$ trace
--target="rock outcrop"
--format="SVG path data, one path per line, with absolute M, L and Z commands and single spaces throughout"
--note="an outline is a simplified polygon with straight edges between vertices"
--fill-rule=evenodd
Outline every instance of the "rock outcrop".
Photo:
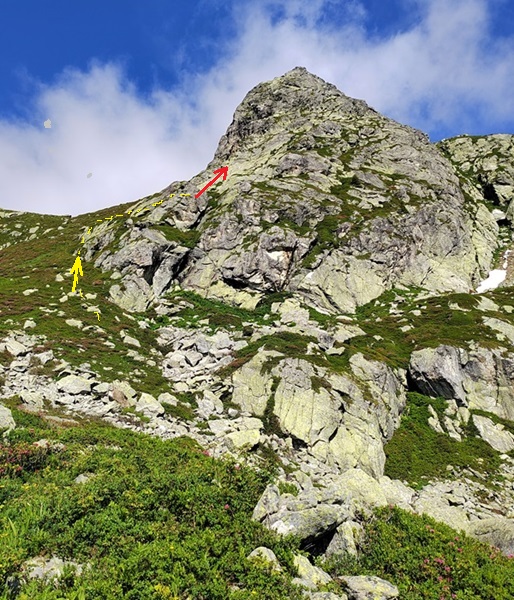
M 119 271 L 123 280 L 111 288 L 111 299 L 127 310 L 143 311 L 175 282 L 202 294 L 247 306 L 255 305 L 264 293 L 280 290 L 294 291 L 322 310 L 351 312 L 396 285 L 417 285 L 433 292 L 450 291 L 469 292 L 489 268 L 496 245 L 497 224 L 493 214 L 465 198 L 451 162 L 421 132 L 387 119 L 359 100 L 355 100 L 300 67 L 274 80 L 257 86 L 244 98 L 207 169 L 186 184 L 177 182 L 161 193 L 158 207 L 142 216 L 139 226 L 117 234 L 105 224 L 93 229 L 86 254 L 99 268 Z M 197 183 L 209 179 L 212 170 L 227 162 L 231 172 L 220 193 L 214 189 L 193 200 L 192 194 Z M 179 240 L 194 227 L 201 235 L 191 248 L 180 245 Z M 150 204 L 140 203 L 134 210 L 145 210 Z M 180 190 L 189 199 L 175 197 Z
M 435 397 L 439 396 L 455 400 L 458 406 L 467 409 L 478 409 L 487 411 L 505 419 L 514 420 L 514 354 L 478 347 L 472 351 L 443 345 L 436 348 L 429 348 L 411 353 L 409 373 L 413 383 L 423 394 Z M 466 411 L 461 410 L 462 414 L 469 415 Z
M 228 455 L 259 469 L 266 450 L 279 464 L 276 481 L 267 485 L 251 517 L 279 535 L 297 534 L 304 550 L 327 558 L 347 554 L 358 558 L 364 547 L 364 524 L 375 508 L 393 506 L 432 518 L 500 549 L 505 556 L 514 553 L 514 311 L 511 301 L 514 265 L 509 264 L 503 286 L 485 295 L 472 293 L 500 256 L 513 256 L 514 195 L 513 136 L 462 136 L 433 145 L 425 134 L 387 118 L 300 67 L 252 89 L 239 106 L 210 163 L 202 173 L 125 207 L 128 212 L 96 220 L 86 229 L 82 220 L 44 216 L 34 225 L 34 217 L 12 211 L 0 212 L 0 397 L 61 426 L 77 426 L 79 416 L 99 418 L 114 425 L 167 439 L 188 435 L 216 459 Z M 388 477 L 386 447 L 403 436 L 413 400 L 422 396 L 428 412 L 414 424 L 417 430 L 464 446 L 470 437 L 494 463 L 502 483 L 494 487 L 477 465 L 444 465 L 446 476 L 430 477 L 419 486 L 406 467 L 401 478 Z M 341 576 L 341 595 L 324 591 L 334 579 L 305 556 L 295 554 L 296 582 L 310 599 L 399 598 L 398 587 L 374 576 Z M 83 260 L 96 275 L 79 293 L 70 292 L 69 263 L 63 264 L 62 251 L 34 257 L 40 232 L 56 247 L 81 243 Z M 58 577 L 67 561 L 54 556 L 25 563 L 26 577 Z M 271 549 L 259 546 L 246 557 L 279 573 L 284 568 Z M 6 441 L 17 426 L 12 410 L 0 403 L 0 428 Z M 229 177 L 196 197 L 214 169 L 229 165 Z M 82 485 L 95 475 L 87 472 L 76 476 L 73 484 Z M 19 266 L 18 246 L 26 260 Z

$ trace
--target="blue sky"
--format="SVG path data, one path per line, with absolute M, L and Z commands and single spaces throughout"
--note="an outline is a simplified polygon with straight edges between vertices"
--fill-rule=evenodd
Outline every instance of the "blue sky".
M 433 141 L 459 134 L 514 133 L 514 9 L 511 0 L 215 0 L 87 0 L 17 0 L 3 7 L 0 46 L 0 208 L 73 215 L 136 199 L 159 190 L 175 180 L 188 179 L 206 167 L 239 102 L 254 85 L 280 75 L 299 65 L 332 83 L 349 96 L 365 99 L 369 105 L 390 117 L 427 132 Z

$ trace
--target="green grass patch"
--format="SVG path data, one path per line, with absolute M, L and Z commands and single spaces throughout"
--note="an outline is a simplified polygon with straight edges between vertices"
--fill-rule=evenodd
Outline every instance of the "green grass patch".
M 243 322 L 250 323 L 254 326 L 266 324 L 264 317 L 270 313 L 272 303 L 281 302 L 293 295 L 288 292 L 278 292 L 268 294 L 261 299 L 255 310 L 246 309 L 231 305 L 215 299 L 208 299 L 192 291 L 184 290 L 177 290 L 166 295 L 167 299 L 178 302 L 184 300 L 193 306 L 183 308 L 173 316 L 177 316 L 181 319 L 172 321 L 166 316 L 156 316 L 152 325 L 152 329 L 157 329 L 173 322 L 174 326 L 193 328 L 204 326 L 198 322 L 209 318 L 209 328 L 213 333 L 219 329 L 233 328 L 237 330 L 244 330 Z
M 155 229 L 163 233 L 167 240 L 170 241 L 175 242 L 180 245 L 189 248 L 194 248 L 198 242 L 201 235 L 200 231 L 196 229 L 190 229 L 184 230 L 164 224 L 159 224 L 155 225 L 152 225 L 151 229 Z
M 278 487 L 281 494 L 289 493 L 296 497 L 298 496 L 299 490 L 293 483 L 283 482 L 282 481 L 278 483 Z
M 334 577 L 342 576 L 371 575 L 380 577 L 397 586 L 402 600 L 431 600 L 440 599 L 449 600 L 454 598 L 458 600 L 481 599 L 510 600 L 514 595 L 514 559 L 509 559 L 485 544 L 434 520 L 425 514 L 420 516 L 396 507 L 375 508 L 373 518 L 363 523 L 364 535 L 358 558 L 345 554 L 339 554 L 327 561 L 318 558 L 316 563 Z
M 302 599 L 301 591 L 290 582 L 295 573 L 292 555 L 298 548 L 299 540 L 293 537 L 281 538 L 250 519 L 253 509 L 267 484 L 273 479 L 276 469 L 274 462 L 265 461 L 259 472 L 242 465 L 236 469 L 233 460 L 215 460 L 205 455 L 193 439 L 182 438 L 166 441 L 95 422 L 69 429 L 23 429 L 27 442 L 8 440 L 7 451 L 26 467 L 32 457 L 24 453 L 28 443 L 42 437 L 65 444 L 64 450 L 51 450 L 43 463 L 0 478 L 0 536 L 0 581 L 17 576 L 24 561 L 37 555 L 56 556 L 92 566 L 81 577 L 67 571 L 57 590 L 52 584 L 36 580 L 22 585 L 18 600 L 74 598 L 87 600 L 181 598 L 239 598 Z M 259 545 L 265 545 L 275 552 L 284 569 L 281 574 L 274 574 L 261 565 L 251 563 L 244 558 Z M 93 475 L 85 484 L 74 484 L 75 476 L 87 472 Z M 230 589 L 237 582 L 240 592 Z M 7 598 L 7 589 L 2 589 L 2 597 Z
M 134 329 L 134 321 L 124 315 L 122 310 L 109 300 L 110 273 L 103 273 L 90 261 L 83 260 L 83 275 L 79 280 L 77 292 L 81 289 L 83 296 L 71 295 L 72 279 L 66 277 L 62 283 L 55 280 L 56 274 L 68 272 L 80 247 L 80 236 L 85 227 L 94 225 L 96 220 L 121 212 L 132 204 L 126 204 L 73 218 L 51 217 L 47 224 L 61 224 L 62 230 L 54 229 L 50 235 L 55 235 L 54 240 L 45 236 L 32 240 L 24 239 L 0 252 L 0 336 L 14 329 L 21 329 L 26 319 L 33 318 L 38 326 L 29 333 L 46 336 L 46 341 L 41 349 L 52 349 L 56 357 L 67 361 L 75 368 L 88 361 L 95 371 L 95 361 L 101 377 L 106 381 L 122 378 L 131 380 L 135 370 L 142 364 L 126 354 L 129 348 L 121 342 L 120 334 L 123 329 L 141 342 L 141 353 L 150 356 L 150 350 L 156 344 L 152 332 L 146 330 Z M 145 367 L 137 388 L 154 395 L 170 389 L 169 382 L 164 379 L 158 368 Z M 44 367 L 33 365 L 34 372 L 51 375 L 56 362 L 50 362 Z M 32 215 L 15 214 L 21 223 L 31 224 L 36 217 Z M 67 325 L 65 319 L 75 319 L 83 322 L 83 329 Z M 89 304 L 97 305 L 100 310 L 100 321 L 96 314 L 85 310 Z M 86 293 L 97 294 L 97 299 L 86 302 Z M 28 288 L 37 289 L 35 293 L 25 296 L 22 292 Z M 68 301 L 61 303 L 57 300 L 68 293 Z M 104 345 L 105 341 L 115 343 L 114 349 Z M 105 331 L 100 334 L 96 329 L 97 325 Z M 99 369 L 100 365 L 111 370 Z
M 495 348 L 501 346 L 494 331 L 482 323 L 484 315 L 494 316 L 514 325 L 514 316 L 496 312 L 485 313 L 475 308 L 480 298 L 469 294 L 454 293 L 437 296 L 418 301 L 411 297 L 418 288 L 413 288 L 406 292 L 402 290 L 389 290 L 373 301 L 356 309 L 355 321 L 365 332 L 364 336 L 354 337 L 343 344 L 350 356 L 356 352 L 362 352 L 366 358 L 383 361 L 392 367 L 407 368 L 412 351 L 427 348 L 434 348 L 442 344 L 458 347 L 467 347 L 469 343 L 478 339 L 482 347 Z M 508 303 L 509 293 L 507 287 L 505 292 L 501 292 L 490 297 L 499 303 Z M 405 296 L 405 300 L 398 305 L 399 314 L 390 314 L 390 308 L 396 296 Z M 402 333 L 400 326 L 411 325 L 411 330 Z M 455 304 L 466 310 L 458 310 L 449 307 Z M 421 313 L 418 317 L 411 312 L 419 309 Z M 377 340 L 373 337 L 378 335 L 383 339 Z
M 457 441 L 447 435 L 434 431 L 428 424 L 429 413 L 428 404 L 432 405 L 440 417 L 448 404 L 444 398 L 431 398 L 415 392 L 409 392 L 407 408 L 402 417 L 400 425 L 384 448 L 386 459 L 384 474 L 393 479 L 406 480 L 413 489 L 420 489 L 426 485 L 429 479 L 455 479 L 446 469 L 449 464 L 459 469 L 469 467 L 490 477 L 491 483 L 501 463 L 498 452 L 492 449 L 479 435 L 470 417 L 468 424 L 462 427 L 464 435 L 461 442 Z
M 190 405 L 182 403 L 177 403 L 177 405 L 172 405 L 162 401 L 162 405 L 165 411 L 165 414 L 186 421 L 190 421 L 194 420 L 195 416 L 194 412 Z
M 326 215 L 322 220 L 317 223 L 315 228 L 316 238 L 314 243 L 302 261 L 302 266 L 307 269 L 314 264 L 319 255 L 325 251 L 329 251 L 340 246 L 340 241 L 338 235 L 338 230 L 342 223 L 346 222 L 348 218 L 348 214 L 339 214 L 335 215 Z

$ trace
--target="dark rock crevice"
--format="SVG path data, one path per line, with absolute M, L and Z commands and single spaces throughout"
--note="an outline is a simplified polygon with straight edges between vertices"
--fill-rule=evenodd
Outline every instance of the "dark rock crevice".
M 324 555 L 328 547 L 332 541 L 336 532 L 336 527 L 334 526 L 333 528 L 323 531 L 323 533 L 317 536 L 311 536 L 303 539 L 299 546 L 301 550 L 309 553 L 310 557 L 316 557 Z

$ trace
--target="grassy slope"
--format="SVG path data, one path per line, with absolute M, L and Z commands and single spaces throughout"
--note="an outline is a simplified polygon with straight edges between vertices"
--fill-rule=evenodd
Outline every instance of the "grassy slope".
M 99 560 L 95 577 L 84 582 L 70 578 L 62 595 L 34 582 L 25 592 L 27 598 L 73 598 L 71 590 L 87 589 L 86 598 L 126 598 L 129 589 L 137 590 L 137 598 L 229 598 L 227 584 L 239 580 L 248 590 L 229 596 L 234 598 L 259 597 L 275 598 L 296 597 L 277 579 L 247 566 L 242 557 L 258 545 L 269 545 L 292 574 L 288 543 L 272 539 L 267 531 L 255 528 L 248 517 L 264 486 L 263 478 L 241 469 L 249 479 L 233 488 L 231 483 L 209 486 L 205 473 L 229 468 L 200 454 L 183 450 L 180 444 L 190 445 L 190 440 L 163 442 L 117 430 L 95 423 L 72 429 L 50 430 L 42 421 L 13 409 L 17 423 L 34 429 L 19 429 L 12 435 L 13 448 L 21 440 L 32 441 L 44 437 L 64 440 L 69 450 L 48 459 L 49 468 L 35 473 L 29 468 L 2 477 L 1 535 L 6 539 L 0 559 L 4 575 L 15 571 L 21 560 L 39 552 L 82 560 Z M 104 334 L 98 335 L 96 314 L 86 312 L 83 299 L 73 295 L 62 305 L 58 299 L 71 288 L 71 278 L 58 284 L 54 276 L 70 269 L 79 246 L 80 232 L 94 220 L 124 210 L 125 205 L 72 219 L 26 214 L 16 216 L 24 232 L 39 223 L 41 231 L 53 227 L 47 238 L 21 241 L 0 251 L 0 335 L 33 316 L 38 326 L 28 333 L 47 335 L 46 347 L 74 365 L 85 361 L 113 369 L 101 374 L 106 380 L 129 377 L 141 365 L 129 357 L 119 335 L 122 328 L 142 343 L 141 354 L 149 355 L 156 332 L 137 328 L 137 322 L 108 300 L 109 277 L 84 262 L 84 275 L 80 283 L 83 293 L 96 293 Z M 356 321 L 367 334 L 346 341 L 343 356 L 313 356 L 313 362 L 344 371 L 353 352 L 362 352 L 368 357 L 404 368 L 413 349 L 445 343 L 460 346 L 479 336 L 482 345 L 500 346 L 493 333 L 481 325 L 482 312 L 475 309 L 473 296 L 452 294 L 417 302 L 414 293 L 396 290 L 357 310 Z M 426 399 L 418 395 L 410 397 L 411 410 L 386 448 L 386 474 L 422 486 L 424 477 L 448 477 L 445 464 L 482 466 L 494 475 L 498 455 L 469 431 L 470 440 L 460 443 L 432 431 L 426 423 Z M 408 568 L 384 567 L 377 557 L 388 555 L 394 565 L 404 551 L 391 541 L 395 526 L 391 516 L 380 517 L 383 529 L 376 553 L 354 568 L 363 572 L 371 568 L 402 588 L 402 598 L 437 597 L 415 595 L 422 585 L 433 591 L 439 583 L 433 570 L 422 571 L 419 564 L 412 560 Z M 252 331 L 252 326 L 264 323 L 272 298 L 254 312 L 226 306 L 186 292 L 170 297 L 187 300 L 194 308 L 183 308 L 177 315 L 182 326 L 208 317 L 212 330 L 223 328 Z M 455 556 L 455 565 L 462 573 L 458 589 L 470 590 L 466 574 L 496 581 L 497 598 L 513 596 L 506 583 L 498 581 L 498 565 L 514 580 L 512 568 L 503 557 L 489 558 L 487 547 L 464 539 L 462 555 Z M 306 339 L 292 331 L 260 340 L 235 356 L 240 365 L 263 345 L 293 356 L 305 356 Z M 402 516 L 411 532 L 409 545 L 415 557 L 422 551 L 434 554 L 437 550 L 422 535 L 426 522 L 413 515 Z M 188 490 L 188 502 L 164 494 L 162 472 L 180 461 L 180 481 L 167 481 L 170 489 Z M 137 389 L 154 393 L 170 389 L 157 370 L 146 368 Z M 97 471 L 101 476 L 78 489 L 71 485 L 72 478 L 85 470 Z M 487 294 L 501 306 L 510 302 L 511 290 L 503 289 Z M 396 294 L 406 296 L 397 316 L 388 312 Z M 85 331 L 64 324 L 66 318 L 76 318 L 93 327 Z M 487 597 L 488 582 L 479 583 L 484 589 L 457 598 Z M 103 446 L 117 444 L 131 451 L 114 453 Z M 154 499 L 158 494 L 164 497 L 166 519 L 161 519 L 162 506 Z M 503 312 L 488 314 L 513 323 L 512 316 Z M 65 311 L 65 316 L 45 313 L 42 307 Z M 444 409 L 444 401 L 429 400 L 438 412 Z M 414 328 L 404 333 L 398 328 L 410 323 Z M 24 297 L 23 290 L 31 288 L 39 292 Z M 115 343 L 114 350 L 103 345 L 104 339 Z M 449 308 L 455 302 L 469 313 Z M 126 527 L 128 516 L 138 516 L 130 526 Z M 170 545 L 181 549 L 178 556 L 170 551 Z M 0 236 L 0 245 L 11 239 Z M 202 500 L 213 497 L 212 506 Z M 214 534 L 207 525 L 214 522 Z M 224 504 L 233 508 L 226 514 Z M 421 309 L 419 317 L 411 311 Z
M 29 334 L 46 335 L 47 341 L 40 349 L 52 349 L 56 357 L 64 359 L 74 366 L 89 362 L 93 369 L 97 368 L 107 381 L 118 379 L 130 379 L 141 364 L 126 354 L 129 347 L 122 343 L 120 334 L 122 330 L 139 340 L 142 345 L 140 353 L 149 356 L 155 336 L 137 326 L 137 321 L 110 301 L 108 291 L 113 282 L 109 279 L 110 273 L 103 273 L 87 261 L 82 262 L 84 276 L 80 277 L 77 292 L 80 288 L 84 297 L 88 293 L 97 295 L 96 299 L 87 301 L 77 293 L 71 294 L 72 278 L 67 276 L 63 282 L 55 282 L 56 274 L 69 272 L 80 247 L 80 236 L 84 229 L 94 224 L 96 220 L 124 210 L 130 205 L 126 204 L 70 219 L 59 217 L 49 217 L 28 213 L 20 214 L 16 220 L 23 224 L 23 229 L 29 229 L 27 224 L 42 223 L 41 230 L 45 230 L 46 220 L 51 219 L 62 226 L 60 231 L 55 228 L 46 236 L 32 240 L 19 241 L 0 252 L 0 336 L 13 329 L 22 327 L 26 319 L 33 318 L 37 324 L 36 329 L 27 330 Z M 169 384 L 156 369 L 144 368 L 137 388 L 152 393 L 159 391 L 169 391 Z M 86 328 L 81 330 L 64 322 L 68 319 L 81 320 Z M 101 313 L 100 321 L 96 313 L 86 311 L 88 305 L 99 306 Z M 1 223 L 11 229 L 15 222 L 12 218 Z M 35 293 L 25 296 L 22 291 L 36 289 Z M 68 293 L 68 301 L 62 303 L 58 300 Z M 106 341 L 114 343 L 114 348 L 104 345 Z M 55 311 L 49 314 L 48 309 Z M 100 326 L 103 332 L 97 331 Z
M 36 555 L 57 555 L 84 563 L 89 561 L 93 569 L 81 578 L 66 575 L 59 591 L 37 581 L 24 587 L 20 599 L 86 598 L 90 599 L 225 598 L 229 596 L 229 584 L 237 584 L 247 591 L 231 594 L 231 598 L 302 598 L 291 585 L 293 539 L 280 539 L 249 518 L 271 474 L 267 469 L 257 473 L 228 461 L 218 461 L 204 455 L 196 443 L 186 438 L 167 441 L 114 428 L 95 421 L 83 421 L 79 427 L 52 429 L 39 417 L 12 409 L 19 427 L 10 437 L 10 445 L 0 449 L 0 485 L 1 521 L 0 580 L 17 571 L 23 560 Z M 287 572 L 275 576 L 244 559 L 255 547 L 263 544 L 273 549 Z M 28 443 L 43 438 L 64 442 L 65 450 L 48 453 L 36 452 Z M 74 477 L 85 472 L 95 475 L 89 482 L 78 485 L 73 483 Z
M 0 581 L 17 572 L 23 560 L 39 555 L 56 556 L 83 564 L 90 563 L 92 568 L 79 577 L 67 571 L 58 589 L 36 580 L 23 586 L 19 600 L 185 599 L 294 599 L 303 597 L 291 583 L 294 570 L 292 555 L 298 551 L 298 541 L 295 537 L 280 538 L 249 518 L 267 482 L 274 478 L 271 463 L 258 472 L 229 460 L 219 461 L 206 456 L 194 441 L 184 438 L 167 441 L 111 427 L 94 420 L 83 421 L 76 427 L 51 427 L 42 419 L 11 407 L 18 426 L 9 436 L 9 444 L 0 446 Z M 360 561 L 345 557 L 322 564 L 337 580 L 325 589 L 337 592 L 342 589 L 336 578 L 344 574 L 375 574 L 399 586 L 402 600 L 445 598 L 511 598 L 514 591 L 514 561 L 506 558 L 484 545 L 428 518 L 413 515 L 398 509 L 383 509 L 366 525 Z M 273 574 L 265 566 L 248 562 L 245 557 L 260 544 L 273 549 L 285 571 Z M 64 450 L 37 451 L 29 443 L 42 438 L 63 443 Z M 95 475 L 85 483 L 74 485 L 73 481 L 81 472 Z M 449 594 L 443 595 L 443 585 L 449 585 Z M 10 598 L 6 591 L 0 593 L 2 600 Z

